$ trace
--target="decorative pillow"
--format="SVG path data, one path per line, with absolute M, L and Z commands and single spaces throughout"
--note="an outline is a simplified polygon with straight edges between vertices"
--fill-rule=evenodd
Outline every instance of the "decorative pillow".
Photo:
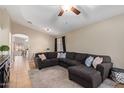
M 42 62 L 44 60 L 46 60 L 46 56 L 43 54 L 39 55 L 37 55 L 41 58 Z
M 61 53 L 60 56 L 60 58 L 66 58 L 66 53 Z
M 93 62 L 92 64 L 95 69 L 99 63 L 100 65 L 103 61 L 103 58 L 101 57 L 96 57 Z
M 92 63 L 94 59 L 92 56 L 89 56 L 87 59 L 86 57 L 85 64 L 87 67 L 91 67 Z
M 61 53 L 58 53 L 57 56 L 57 58 L 60 58 L 61 57 Z

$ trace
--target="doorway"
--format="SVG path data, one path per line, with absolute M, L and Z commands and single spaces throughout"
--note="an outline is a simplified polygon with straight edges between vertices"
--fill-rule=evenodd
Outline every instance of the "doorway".
M 12 37 L 12 59 L 15 60 L 15 57 L 18 56 L 22 56 L 23 58 L 27 58 L 28 60 L 29 54 L 29 37 L 27 35 L 23 34 L 13 34 Z
M 11 54 L 12 60 L 10 72 L 11 73 L 10 76 L 10 80 L 9 87 L 12 88 L 19 88 L 28 87 L 32 87 L 31 84 L 31 83 L 28 72 L 30 69 L 30 64 L 31 62 L 29 60 L 29 37 L 27 35 L 23 34 L 13 34 L 12 37 L 12 47 L 11 45 L 12 52 Z M 24 83 L 21 82 L 23 81 Z

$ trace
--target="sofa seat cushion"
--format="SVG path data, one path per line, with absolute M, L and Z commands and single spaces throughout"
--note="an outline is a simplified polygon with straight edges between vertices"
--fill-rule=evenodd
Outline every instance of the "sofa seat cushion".
M 57 53 L 55 52 L 46 52 L 46 55 L 47 59 L 57 58 Z
M 69 64 L 71 66 L 81 65 L 81 63 L 77 61 L 73 60 L 71 60 L 66 63 Z
M 62 58 L 64 59 L 59 59 L 59 61 L 69 65 L 70 66 L 74 66 L 82 64 L 81 63 L 77 61 L 65 58 L 66 59 Z
M 70 67 L 68 68 L 69 71 L 70 72 L 82 78 L 83 79 L 89 82 L 89 81 L 92 82 L 92 80 L 99 79 L 98 77 L 100 77 L 101 75 L 99 71 L 96 71 L 94 68 L 89 68 L 83 65 L 80 65 L 80 66 L 73 66 L 73 67 Z M 101 79 L 101 78 L 100 78 Z M 101 80 L 100 81 L 101 81 Z
M 72 66 L 68 68 L 69 75 L 69 79 L 74 81 L 79 84 L 85 87 L 86 87 L 93 88 L 91 87 L 95 88 L 99 86 L 101 84 L 102 80 L 100 72 L 95 70 L 96 69 L 85 67 L 87 66 L 81 65 L 79 66 Z
M 53 58 L 51 59 L 47 59 L 42 62 L 58 62 L 58 59 L 57 58 Z
M 72 59 L 63 58 L 59 58 L 60 63 L 61 62 L 65 62 L 63 63 L 70 61 Z
M 42 68 L 52 66 L 58 65 L 58 59 L 54 58 L 52 59 L 47 59 L 43 61 L 41 61 L 40 68 Z

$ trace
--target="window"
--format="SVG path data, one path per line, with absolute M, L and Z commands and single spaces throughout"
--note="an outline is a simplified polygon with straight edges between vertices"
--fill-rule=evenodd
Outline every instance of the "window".
M 62 38 L 57 38 L 57 50 L 58 52 L 63 51 L 63 49 Z

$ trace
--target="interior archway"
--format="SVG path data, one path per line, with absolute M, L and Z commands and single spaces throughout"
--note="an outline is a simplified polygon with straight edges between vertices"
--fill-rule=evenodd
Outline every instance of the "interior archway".
M 13 34 L 12 37 L 12 49 L 13 59 L 14 61 L 15 56 L 22 56 L 26 58 L 28 58 L 29 54 L 29 36 L 28 36 L 24 34 Z

